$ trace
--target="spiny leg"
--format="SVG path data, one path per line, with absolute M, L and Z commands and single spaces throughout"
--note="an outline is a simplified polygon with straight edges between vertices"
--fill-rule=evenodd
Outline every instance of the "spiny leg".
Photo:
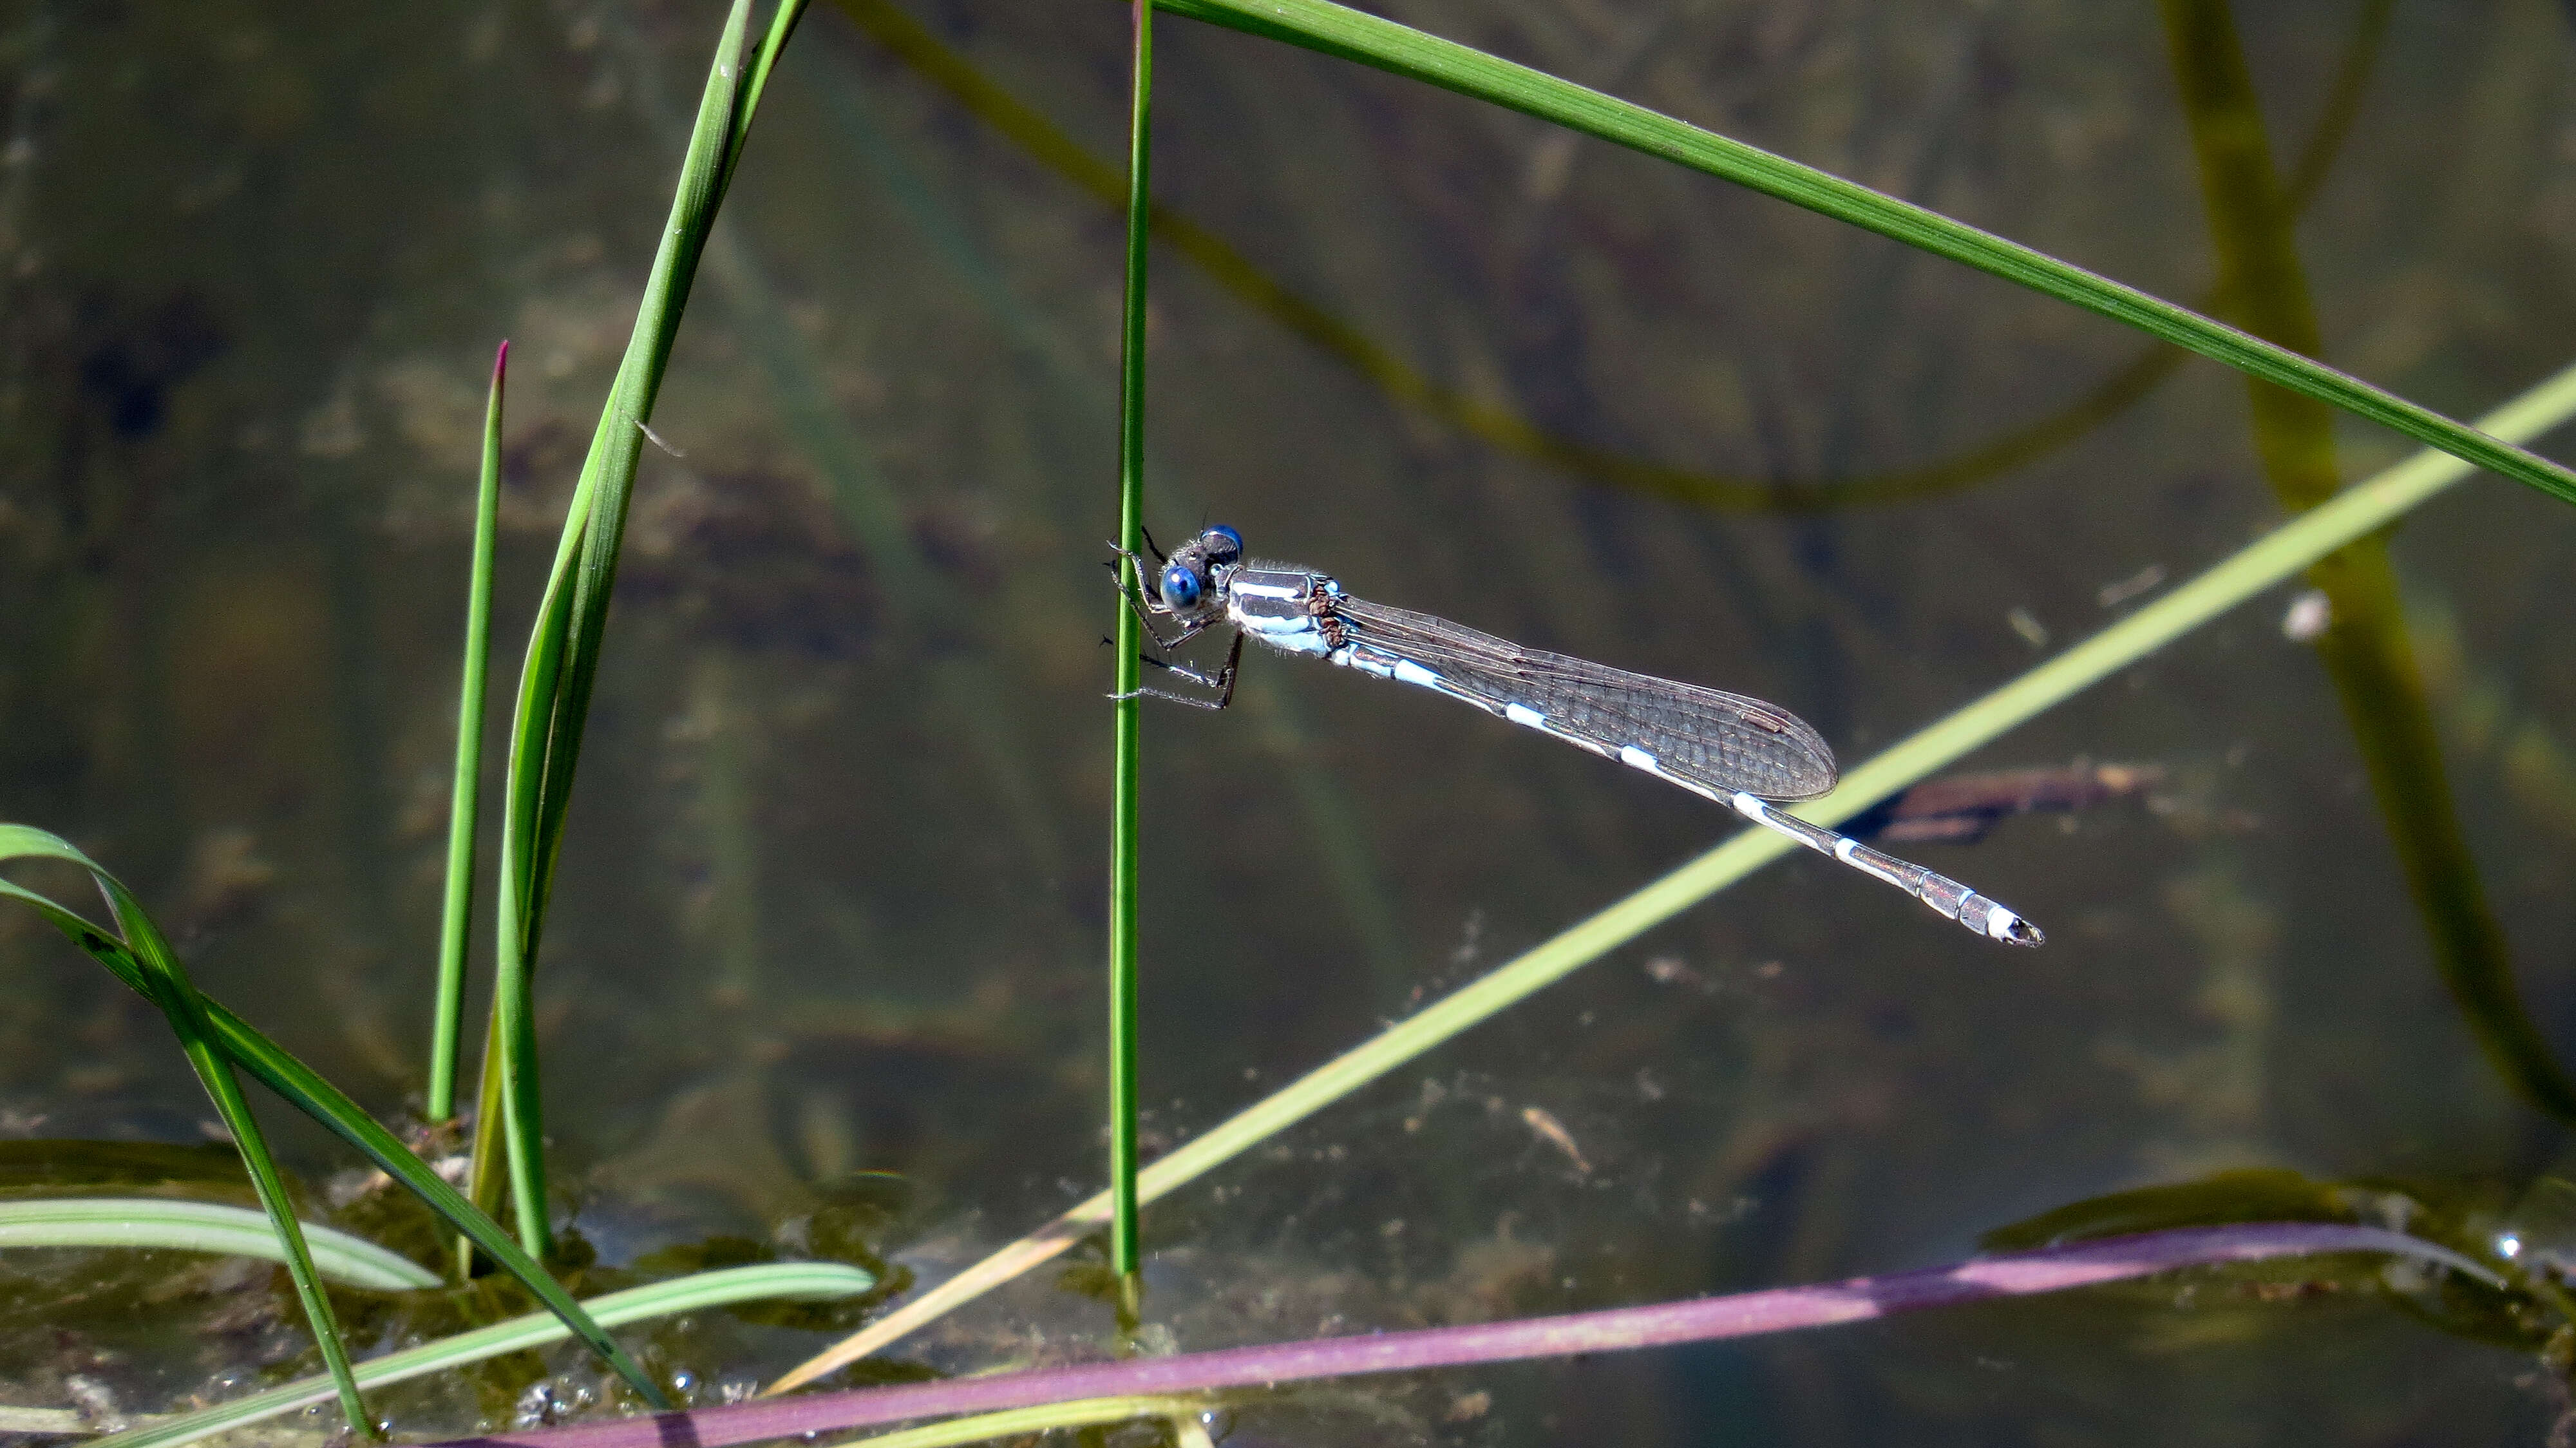
M 1150 696 L 1210 710 L 1223 710 L 1231 704 L 1245 635 L 1236 631 L 1226 662 L 1213 678 L 1191 668 L 1140 654 L 1140 662 L 1165 670 L 1190 681 L 1218 691 L 1217 698 L 1210 700 L 1143 686 L 1131 692 L 1109 695 L 1113 700 Z

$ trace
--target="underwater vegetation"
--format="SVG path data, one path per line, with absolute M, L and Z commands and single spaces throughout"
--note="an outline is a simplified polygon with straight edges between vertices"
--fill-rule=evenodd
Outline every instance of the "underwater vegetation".
M 2570 1081 L 2568 678 L 2556 650 L 2576 476 L 2535 450 L 2576 413 L 2568 143 L 2576 37 L 2560 7 L 1919 5 L 1258 0 L 556 4 L 513 12 L 31 9 L 9 22 L 0 165 L 0 814 L 0 980 L 0 1435 L 157 1448 L 227 1433 L 553 1445 L 749 1441 L 887 1427 L 873 1442 L 2372 1441 L 2576 1432 L 2576 1081 Z M 1353 593 L 1622 670 L 1743 690 L 1807 769 L 1790 788 L 1690 799 L 1668 752 L 1551 749 L 1564 720 L 1377 661 L 1406 691 L 1145 632 L 1231 617 L 1208 539 L 1329 562 Z M 2045 951 L 2000 952 L 1795 846 L 1833 829 L 1995 892 L 2049 927 Z M 1200 672 L 1229 708 L 1146 710 L 1154 663 Z M 1398 615 L 1331 593 L 1314 637 Z

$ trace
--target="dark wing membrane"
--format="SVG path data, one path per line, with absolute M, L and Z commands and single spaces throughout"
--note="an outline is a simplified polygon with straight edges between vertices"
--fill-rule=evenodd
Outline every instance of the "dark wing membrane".
M 1522 646 L 1439 618 L 1344 596 L 1334 608 L 1354 639 L 1432 669 L 1458 690 L 1490 699 L 1496 711 L 1514 703 L 1544 716 L 1546 731 L 1588 738 L 1614 751 L 1631 745 L 1654 756 L 1660 769 L 1724 792 L 1743 791 L 1765 799 L 1800 800 L 1829 792 L 1838 776 L 1831 750 L 1811 726 L 1782 709 L 1744 696 L 1637 674 Z

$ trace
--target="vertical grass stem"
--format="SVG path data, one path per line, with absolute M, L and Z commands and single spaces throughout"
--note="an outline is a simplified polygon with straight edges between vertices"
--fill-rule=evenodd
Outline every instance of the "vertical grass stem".
M 451 1120 L 455 1111 L 455 1085 L 462 1023 L 464 977 L 473 888 L 481 734 L 488 676 L 488 654 L 507 343 L 505 339 L 497 350 L 488 394 L 470 576 L 433 1035 L 425 1115 L 433 1125 Z
M 1139 1270 L 1137 1178 L 1137 910 L 1138 750 L 1141 623 L 1132 609 L 1122 606 L 1117 611 L 1113 796 L 1109 964 L 1111 1253 L 1114 1270 L 1125 1279 Z M 1149 0 L 1133 0 L 1133 55 L 1120 414 L 1120 542 L 1128 555 L 1120 564 L 1121 586 L 1134 591 L 1142 585 L 1133 561 L 1142 549 L 1146 318 L 1150 191 L 1149 166 L 1152 6 Z

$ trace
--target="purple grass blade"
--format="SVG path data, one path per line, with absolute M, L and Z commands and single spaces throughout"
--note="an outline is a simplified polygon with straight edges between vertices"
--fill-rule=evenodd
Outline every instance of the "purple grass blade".
M 2179 1268 L 2327 1253 L 2381 1253 L 2422 1259 L 2493 1285 L 2501 1280 L 2487 1268 L 2436 1244 L 2382 1229 L 2335 1224 L 2267 1223 L 2177 1229 L 2081 1243 L 1848 1281 L 1501 1323 L 1343 1337 L 892 1387 L 771 1399 L 611 1422 L 459 1440 L 453 1448 L 708 1448 L 917 1419 L 1108 1396 L 1184 1394 L 1342 1376 L 1406 1371 L 1747 1337 L 1869 1320 L 1907 1311 L 2059 1291 L 2141 1277 Z

